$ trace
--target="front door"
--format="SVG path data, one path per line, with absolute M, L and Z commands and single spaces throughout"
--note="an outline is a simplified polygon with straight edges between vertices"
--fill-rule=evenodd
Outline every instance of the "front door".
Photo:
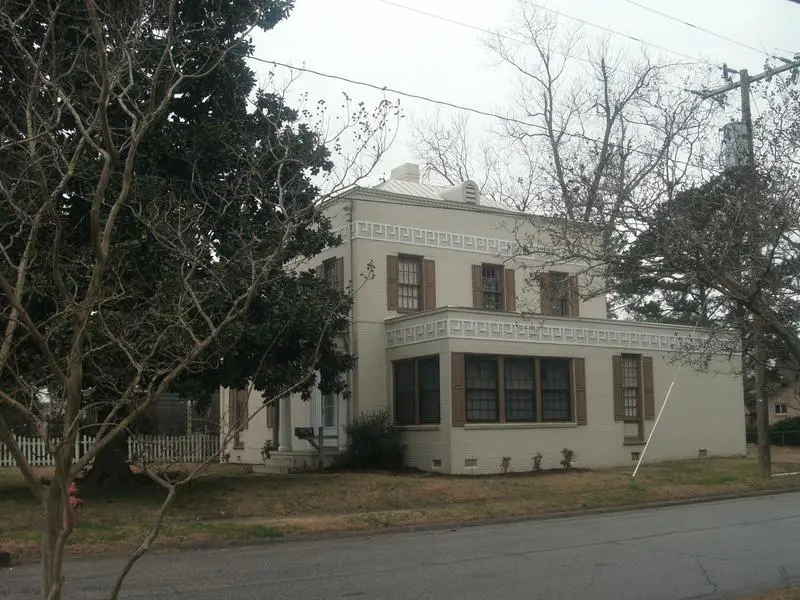
M 336 394 L 332 393 L 322 393 L 322 414 L 323 442 L 325 446 L 338 446 L 338 399 Z

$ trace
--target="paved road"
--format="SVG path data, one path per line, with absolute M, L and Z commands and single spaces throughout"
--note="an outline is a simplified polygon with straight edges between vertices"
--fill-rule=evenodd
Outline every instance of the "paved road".
M 252 547 L 147 555 L 131 573 L 122 594 L 125 599 L 184 600 L 273 600 L 380 599 L 492 600 L 571 599 L 592 600 L 734 598 L 800 581 L 800 492 L 774 496 L 681 507 L 534 522 L 466 528 L 460 530 L 382 535 L 364 538 L 270 544 Z M 92 600 L 104 598 L 114 571 L 120 566 L 117 558 L 73 560 L 67 564 L 66 600 Z M 36 599 L 36 564 L 0 572 L 0 600 Z

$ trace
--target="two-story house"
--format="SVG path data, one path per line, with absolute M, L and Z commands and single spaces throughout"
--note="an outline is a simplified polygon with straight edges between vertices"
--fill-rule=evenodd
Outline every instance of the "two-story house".
M 703 332 L 680 327 L 608 319 L 604 297 L 580 293 L 593 283 L 583 275 L 583 265 L 566 264 L 549 271 L 536 256 L 515 256 L 514 248 L 522 230 L 537 234 L 530 216 L 482 204 L 477 185 L 469 181 L 451 188 L 421 184 L 418 166 L 406 164 L 392 171 L 392 178 L 372 188 L 354 188 L 329 201 L 326 210 L 345 241 L 307 265 L 339 287 L 358 280 L 369 262 L 374 263 L 374 277 L 356 293 L 350 333 L 345 343 L 358 357 L 358 367 L 347 375 L 352 393 L 350 400 L 316 393 L 308 403 L 297 397 L 282 398 L 278 407 L 254 418 L 226 449 L 229 460 L 280 471 L 316 465 L 311 444 L 295 436 L 295 427 L 322 428 L 326 445 L 341 449 L 346 445 L 345 426 L 356 415 L 379 408 L 389 409 L 406 437 L 408 466 L 447 474 L 499 473 L 503 464 L 511 471 L 531 470 L 534 456 L 541 452 L 543 468 L 557 467 L 564 447 L 574 451 L 577 464 L 584 467 L 623 465 L 637 459 L 671 385 L 671 397 L 648 450 L 648 461 L 718 455 L 742 455 L 745 451 L 742 387 L 736 368 L 741 356 L 714 355 L 706 371 L 684 368 L 675 379 L 674 352 L 681 341 Z M 261 403 L 260 394 L 223 389 L 221 395 L 223 421 L 241 419 Z M 266 443 L 275 448 L 265 461 L 261 452 Z M 534 286 L 529 275 L 544 270 Z

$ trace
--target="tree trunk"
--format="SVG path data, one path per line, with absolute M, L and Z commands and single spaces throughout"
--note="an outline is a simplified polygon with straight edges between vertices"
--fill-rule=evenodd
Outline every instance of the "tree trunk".
M 57 486 L 50 483 L 42 505 L 43 525 L 41 549 L 42 555 L 42 590 L 42 600 L 60 600 L 61 596 L 63 558 L 58 547 L 58 539 L 63 526 L 64 513 L 63 502 Z
M 133 475 L 128 462 L 128 435 L 120 434 L 99 452 L 94 459 L 90 472 L 80 481 L 82 485 L 94 486 L 106 483 L 119 483 L 126 484 L 132 481 Z
M 758 454 L 759 473 L 762 479 L 769 479 L 771 475 L 771 453 L 769 429 L 769 407 L 765 395 L 765 372 L 766 350 L 763 335 L 763 325 L 759 322 L 756 328 L 755 343 L 755 384 Z

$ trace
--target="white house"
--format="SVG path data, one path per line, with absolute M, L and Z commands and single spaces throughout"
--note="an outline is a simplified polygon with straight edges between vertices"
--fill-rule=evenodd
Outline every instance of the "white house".
M 580 300 L 580 288 L 590 285 L 577 263 L 544 273 L 541 286 L 525 285 L 525 274 L 543 265 L 535 256 L 510 259 L 519 227 L 533 228 L 529 217 L 483 204 L 473 181 L 448 188 L 421 184 L 417 165 L 403 165 L 385 182 L 371 188 L 354 188 L 330 201 L 326 209 L 345 243 L 322 254 L 311 266 L 338 285 L 357 279 L 371 260 L 376 274 L 356 295 L 347 347 L 358 356 L 358 367 L 347 375 L 352 392 L 351 400 L 316 393 L 308 403 L 295 396 L 252 420 L 226 451 L 229 460 L 277 471 L 314 466 L 316 452 L 308 441 L 294 436 L 297 426 L 323 430 L 326 444 L 332 451 L 346 447 L 344 427 L 353 416 L 381 407 L 389 409 L 406 437 L 408 466 L 441 473 L 474 474 L 499 472 L 504 461 L 510 471 L 532 469 L 532 457 L 541 452 L 544 468 L 558 466 L 563 448 L 571 448 L 580 467 L 600 467 L 630 464 L 640 453 L 675 373 L 675 344 L 692 336 L 689 328 L 608 319 L 604 297 Z M 745 449 L 742 385 L 736 370 L 742 358 L 718 353 L 705 371 L 684 368 L 675 382 L 668 405 L 648 451 L 648 461 L 743 454 Z M 222 426 L 260 405 L 260 395 L 221 389 Z M 267 459 L 261 453 L 266 444 L 274 448 Z

